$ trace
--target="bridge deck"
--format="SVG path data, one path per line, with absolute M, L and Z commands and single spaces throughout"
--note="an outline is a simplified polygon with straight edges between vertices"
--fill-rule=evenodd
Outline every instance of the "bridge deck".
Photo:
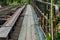
M 26 11 L 22 25 L 22 26 L 19 36 L 18 40 L 44 40 L 44 36 L 38 25 L 37 15 L 36 14 L 34 10 L 31 5 L 27 5 L 27 7 Z

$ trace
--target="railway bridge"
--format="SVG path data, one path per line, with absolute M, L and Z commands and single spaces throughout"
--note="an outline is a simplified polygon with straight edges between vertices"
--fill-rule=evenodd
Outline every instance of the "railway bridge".
M 49 29 L 51 24 L 50 21 L 50 17 L 51 15 L 50 14 L 51 10 L 50 12 L 51 8 L 50 10 L 51 3 L 45 2 L 33 1 L 32 5 L 28 4 L 25 4 L 21 6 L 9 6 L 1 9 L 0 12 L 0 40 L 46 40 L 46 33 L 48 32 L 52 32 L 50 31 L 56 32 L 52 30 L 50 29 Z M 54 4 L 53 5 L 53 26 L 55 31 L 56 26 L 55 28 L 56 24 L 56 16 L 58 12 L 58 6 Z M 54 35 L 53 36 L 57 36 L 53 33 Z M 47 7 L 47 8 L 46 9 L 46 7 Z M 48 28 L 48 26 L 49 26 L 49 27 Z M 54 38 L 55 38 L 56 37 L 54 37 Z

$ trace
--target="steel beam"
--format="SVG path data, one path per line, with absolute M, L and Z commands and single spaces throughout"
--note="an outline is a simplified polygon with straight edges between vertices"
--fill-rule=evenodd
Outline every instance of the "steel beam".
M 17 7 L 15 6 L 9 6 L 11 7 L 7 7 L 5 8 L 0 10 L 0 16 L 3 16 L 9 13 L 12 8 Z
M 22 11 L 25 7 L 25 4 L 23 7 L 18 9 L 12 16 L 3 26 L 12 27 L 18 18 Z
M 11 18 L 4 23 L 5 24 L 1 26 L 0 31 L 0 38 L 1 40 L 5 40 L 8 36 L 15 23 L 21 13 L 25 7 L 27 5 L 25 5 L 20 8 L 13 14 Z

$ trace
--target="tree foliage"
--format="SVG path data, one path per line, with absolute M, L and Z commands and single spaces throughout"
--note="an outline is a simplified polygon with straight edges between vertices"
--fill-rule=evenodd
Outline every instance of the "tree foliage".
M 33 1 L 31 0 L 0 0 L 0 4 L 1 3 L 9 5 L 18 5 L 24 3 L 31 3 Z

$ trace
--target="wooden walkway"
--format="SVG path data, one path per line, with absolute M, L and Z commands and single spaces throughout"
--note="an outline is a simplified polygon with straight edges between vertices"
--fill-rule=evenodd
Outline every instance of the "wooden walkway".
M 22 26 L 18 40 L 44 40 L 44 37 L 42 32 L 39 28 L 38 23 L 37 16 L 34 10 L 31 5 L 27 5 L 27 7 L 25 15 L 23 21 Z

